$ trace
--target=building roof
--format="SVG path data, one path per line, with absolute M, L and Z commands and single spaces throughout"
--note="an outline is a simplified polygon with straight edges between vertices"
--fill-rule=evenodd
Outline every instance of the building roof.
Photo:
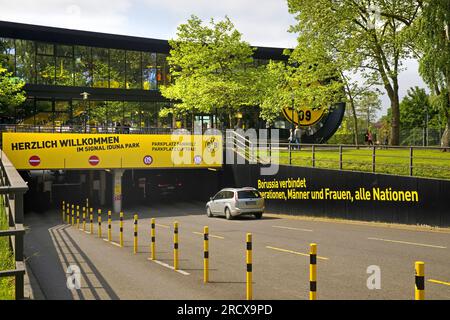
M 141 51 L 148 51 L 162 53 L 169 53 L 170 48 L 168 40 L 156 39 L 121 35 L 68 29 L 20 23 L 4 21 L 0 21 L 0 37 L 38 41 L 72 45 L 80 45 L 107 48 L 121 49 Z M 284 48 L 260 47 L 256 47 L 254 58 L 261 59 L 287 60 L 287 58 L 283 53 Z

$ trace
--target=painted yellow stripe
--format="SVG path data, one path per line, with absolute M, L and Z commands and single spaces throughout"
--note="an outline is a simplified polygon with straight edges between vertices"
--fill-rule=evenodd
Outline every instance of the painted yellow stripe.
M 157 226 L 165 228 L 169 228 L 171 227 L 163 224 L 154 224 Z
M 446 247 L 444 246 L 440 246 L 428 244 L 418 243 L 409 242 L 396 240 L 383 239 L 379 238 L 370 238 L 370 237 L 367 239 L 372 240 L 376 240 L 380 241 L 396 243 L 413 245 L 420 246 L 436 248 L 442 249 L 446 249 Z
M 428 281 L 434 283 L 441 284 L 445 285 L 450 286 L 450 282 L 446 282 L 433 279 L 428 279 Z
M 224 237 L 215 235 L 209 234 L 209 237 L 221 239 L 224 239 Z M 199 232 L 193 232 L 195 234 L 204 236 L 203 235 L 203 233 Z
M 280 226 L 273 226 L 271 227 L 278 228 L 291 230 L 302 231 L 308 232 L 312 232 L 314 231 L 310 229 L 296 228 L 292 227 Z
M 290 250 L 286 249 L 269 246 L 266 246 L 266 248 L 278 251 L 300 255 L 309 257 L 310 255 L 306 253 L 303 253 Z M 329 258 L 325 257 L 317 256 L 317 259 L 325 260 L 329 260 Z

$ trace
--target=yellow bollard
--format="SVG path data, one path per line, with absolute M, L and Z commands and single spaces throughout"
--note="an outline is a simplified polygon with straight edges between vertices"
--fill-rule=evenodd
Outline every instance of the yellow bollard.
M 124 246 L 123 239 L 123 212 L 120 212 L 120 223 L 119 228 L 120 226 L 119 241 L 120 247 L 123 247 Z
M 419 261 L 415 261 L 415 300 L 425 300 L 425 283 L 424 262 Z
M 89 210 L 89 200 L 90 199 L 86 198 L 86 206 L 87 210 L 86 208 L 87 212 L 91 212 Z
M 156 238 L 155 221 L 155 220 L 153 217 L 151 220 L 151 256 L 151 260 L 155 260 L 156 258 L 156 248 L 155 244 Z
M 71 221 L 72 227 L 75 223 L 75 213 L 74 204 L 72 204 L 71 207 Z
M 93 234 L 93 208 L 89 208 L 90 210 L 90 217 L 89 215 L 90 221 L 90 234 Z
M 82 230 L 85 231 L 86 231 L 86 207 L 83 207 L 82 212 Z
M 178 270 L 179 265 L 178 256 L 178 251 L 179 247 L 178 240 L 178 221 L 174 222 L 174 236 L 173 234 L 174 248 L 173 252 L 174 260 L 174 270 Z
M 252 279 L 252 235 L 251 233 L 247 233 L 246 238 L 246 265 L 247 269 L 246 274 L 246 296 L 247 300 L 252 300 L 253 296 Z
M 77 205 L 76 208 L 76 223 L 77 229 L 79 229 L 80 215 L 79 209 L 79 205 Z
M 204 244 L 203 242 L 204 248 L 204 283 L 208 283 L 209 281 L 209 230 L 208 226 L 205 226 L 204 229 Z
M 101 213 L 101 209 L 98 209 L 98 237 L 101 238 L 102 238 L 102 222 Z
M 112 223 L 111 216 L 111 212 L 112 211 L 108 210 L 108 241 L 111 242 L 112 240 L 112 228 L 111 221 Z
M 62 201 L 62 220 L 64 224 L 65 222 L 65 201 Z
M 310 290 L 309 299 L 312 300 L 316 300 L 317 298 L 317 292 L 316 294 L 317 288 L 317 244 L 311 242 L 310 247 Z
M 134 240 L 133 251 L 135 255 L 138 251 L 138 216 L 136 213 L 134 216 Z
M 70 205 L 68 202 L 66 205 L 66 223 L 69 224 L 70 224 Z

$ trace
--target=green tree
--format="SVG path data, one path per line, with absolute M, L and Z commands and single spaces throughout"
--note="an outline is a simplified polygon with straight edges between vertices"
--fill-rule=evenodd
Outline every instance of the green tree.
M 318 47 L 318 43 L 322 45 L 327 56 L 332 60 L 338 70 L 349 71 L 360 71 L 370 83 L 379 83 L 384 86 L 391 103 L 393 114 L 391 125 L 391 144 L 397 145 L 399 141 L 400 116 L 399 111 L 399 90 L 398 75 L 401 70 L 401 62 L 410 55 L 409 45 L 411 41 L 411 34 L 407 31 L 417 17 L 421 6 L 416 1 L 410 0 L 405 1 L 401 0 L 386 1 L 378 0 L 338 0 L 334 1 L 320 0 L 288 0 L 289 10 L 296 18 L 297 24 L 291 27 L 290 31 L 298 33 L 299 45 L 303 51 Z
M 15 107 L 23 103 L 26 99 L 26 95 L 23 89 L 25 82 L 17 78 L 12 76 L 13 75 L 0 65 L 0 110 L 1 114 L 11 114 Z
M 379 93 L 376 91 L 364 91 L 358 98 L 357 103 L 356 101 L 357 107 L 357 111 L 359 118 L 366 120 L 367 129 L 370 129 L 371 123 L 375 122 L 377 117 L 377 113 L 381 108 L 381 101 L 379 97 Z
M 192 14 L 187 23 L 178 26 L 176 39 L 168 40 L 171 47 L 170 55 L 167 59 L 173 83 L 169 85 L 160 87 L 163 96 L 174 101 L 173 109 L 161 111 L 160 115 L 166 115 L 170 113 L 177 115 L 192 112 L 210 113 L 215 110 L 224 115 L 228 115 L 229 127 L 233 127 L 236 112 L 242 108 L 257 105 L 256 84 L 258 82 L 257 69 L 254 65 L 252 56 L 254 49 L 246 42 L 241 39 L 241 35 L 227 16 L 223 21 L 215 22 L 212 18 L 209 25 L 204 25 L 202 20 Z
M 437 113 L 436 110 L 432 109 L 430 102 L 430 98 L 425 89 L 417 87 L 408 89 L 407 94 L 401 102 L 400 107 L 401 122 L 403 127 L 408 128 L 423 128 L 426 124 L 428 116 L 428 123 L 432 120 Z
M 417 40 L 417 46 L 421 56 L 419 69 L 420 73 L 424 80 L 433 91 L 436 97 L 433 100 L 433 105 L 438 108 L 444 113 L 446 121 L 446 128 L 441 139 L 441 146 L 450 147 L 450 1 L 446 0 L 427 0 L 423 2 L 423 14 L 419 24 L 419 30 Z

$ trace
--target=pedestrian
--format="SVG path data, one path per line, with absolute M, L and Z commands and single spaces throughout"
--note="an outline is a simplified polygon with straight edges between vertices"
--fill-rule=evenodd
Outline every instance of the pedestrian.
M 364 136 L 365 145 L 366 144 L 368 144 L 369 136 L 369 130 L 366 130 L 366 132 Z
M 301 137 L 302 133 L 300 128 L 299 128 L 297 124 L 295 127 L 294 134 L 295 143 L 298 147 L 299 151 L 300 149 Z
M 293 129 L 291 127 L 290 132 L 290 134 L 288 139 L 289 145 L 289 149 L 290 151 L 292 147 L 291 145 L 294 141 Z
M 369 130 L 368 132 L 368 145 L 373 145 L 373 139 L 372 134 Z

